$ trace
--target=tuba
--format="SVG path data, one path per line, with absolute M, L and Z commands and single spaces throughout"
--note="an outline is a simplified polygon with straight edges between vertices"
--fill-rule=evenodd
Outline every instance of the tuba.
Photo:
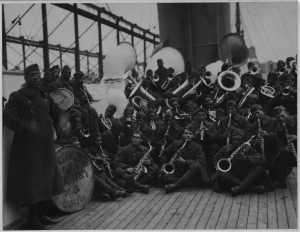
M 231 168 L 232 164 L 231 163 L 232 158 L 239 152 L 240 152 L 242 148 L 252 147 L 251 146 L 251 142 L 255 136 L 254 134 L 247 142 L 245 142 L 241 145 L 233 152 L 229 158 L 223 158 L 218 161 L 217 165 L 217 169 L 222 172 L 228 172 Z
M 156 100 L 155 97 L 154 97 L 144 89 L 141 85 L 142 82 L 139 82 L 132 91 L 129 97 L 130 101 L 134 104 L 135 108 L 139 110 L 148 111 L 147 103 L 151 100 Z M 160 105 L 156 113 L 159 114 L 161 111 L 162 107 Z
M 239 75 L 232 71 L 227 70 L 220 73 L 217 79 L 219 85 L 222 89 L 226 90 L 226 93 L 225 93 L 219 97 L 217 96 L 218 92 L 218 90 L 216 93 L 214 99 L 215 99 L 215 103 L 216 105 L 220 105 L 222 103 L 229 91 L 234 91 L 238 89 L 240 87 L 241 83 L 241 79 Z

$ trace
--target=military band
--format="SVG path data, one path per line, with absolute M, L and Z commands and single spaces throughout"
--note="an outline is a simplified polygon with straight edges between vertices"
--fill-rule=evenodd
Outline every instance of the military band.
M 254 63 L 249 62 L 248 67 L 249 71 L 241 77 L 232 71 L 232 66 L 224 63 L 215 81 L 211 82 L 209 70 L 201 66 L 198 73 L 192 69 L 192 62 L 187 61 L 184 73 L 177 73 L 174 67 L 164 67 L 163 59 L 157 59 L 157 70 L 146 70 L 145 78 L 139 82 L 132 78 L 126 83 L 125 94 L 129 102 L 120 118 L 115 117 L 117 106 L 110 104 L 103 114 L 98 115 L 92 104 L 93 98 L 83 84 L 84 76 L 83 72 L 76 72 L 71 82 L 71 68 L 66 65 L 62 68 L 60 78 L 58 74 L 60 70 L 58 66 L 47 69 L 42 79 L 36 75 L 36 85 L 32 84 L 28 76 L 39 72 L 38 65 L 30 66 L 26 69 L 25 80 L 32 86 L 28 89 L 27 85 L 11 95 L 3 111 L 3 121 L 5 125 L 16 130 L 17 134 L 27 130 L 31 133 L 36 133 L 34 125 L 15 127 L 21 123 L 18 119 L 19 110 L 26 106 L 23 113 L 31 109 L 25 98 L 34 94 L 40 100 L 55 91 L 65 88 L 74 95 L 74 106 L 68 110 L 69 130 L 62 129 L 61 120 L 56 113 L 54 123 L 46 108 L 38 118 L 45 114 L 44 118 L 49 124 L 53 122 L 57 137 L 55 144 L 63 146 L 79 146 L 85 149 L 95 163 L 95 185 L 94 196 L 100 200 L 114 199 L 132 194 L 136 190 L 148 194 L 152 185 L 164 187 L 168 193 L 192 186 L 201 188 L 211 187 L 218 192 L 228 189 L 233 196 L 247 192 L 263 193 L 278 188 L 287 188 L 286 177 L 297 164 L 297 91 L 296 87 L 297 73 L 294 66 L 289 64 L 294 59 L 288 59 L 289 67 L 285 69 L 286 63 L 279 60 L 276 70 L 268 74 L 266 83 Z M 58 182 L 50 194 L 32 199 L 29 193 L 22 197 L 14 193 L 9 198 L 28 200 L 32 228 L 43 229 L 36 217 L 36 203 L 49 199 L 50 195 L 61 191 L 61 186 Z M 58 107 L 49 100 L 51 107 L 51 113 Z M 44 120 L 41 129 L 49 130 Z M 42 221 L 55 222 L 43 216 Z M 53 177 L 51 181 L 59 179 Z M 11 185 L 9 190 L 15 189 Z M 31 116 L 26 114 L 24 118 Z

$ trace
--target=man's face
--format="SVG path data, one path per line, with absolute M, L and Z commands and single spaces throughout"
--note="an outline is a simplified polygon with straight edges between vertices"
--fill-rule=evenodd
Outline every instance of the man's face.
M 142 86 L 147 92 L 148 90 L 150 87 L 151 86 L 147 83 L 143 83 Z
M 164 61 L 158 61 L 157 64 L 159 68 L 162 67 L 164 63 L 162 62 Z
M 248 88 L 252 88 L 252 82 L 249 80 L 245 80 L 244 83 L 245 88 L 247 88 L 248 85 Z
M 69 80 L 71 76 L 71 71 L 69 70 L 67 70 L 63 72 L 63 78 L 67 80 Z
M 245 102 L 247 103 L 246 104 L 249 109 L 252 105 L 256 104 L 256 101 L 254 100 L 249 100 Z
M 222 113 L 216 113 L 216 121 L 218 121 L 225 117 L 226 116 Z
M 55 69 L 53 72 L 54 78 L 58 78 L 58 77 L 60 70 L 59 69 Z
M 264 116 L 264 112 L 262 110 L 258 110 L 253 113 L 255 119 L 260 119 L 261 120 Z
M 172 123 L 173 119 L 173 117 L 168 116 L 165 120 L 165 124 L 168 125 L 170 125 Z
M 174 109 L 179 107 L 180 106 L 177 101 L 173 101 L 171 105 L 173 107 L 171 108 L 175 108 Z
M 156 107 L 152 106 L 149 106 L 148 109 L 150 111 L 156 111 Z
M 185 129 L 183 135 L 183 139 L 186 140 L 191 140 L 194 136 L 193 132 L 189 131 L 190 130 Z
M 180 86 L 182 83 L 182 79 L 180 78 L 176 78 L 174 81 L 175 86 Z
M 205 121 L 206 119 L 206 114 L 203 112 L 198 112 L 197 114 L 197 118 L 201 121 Z
M 153 114 L 149 114 L 151 115 L 148 115 L 147 120 L 149 122 L 154 121 L 155 117 Z
M 199 72 L 201 76 L 205 74 L 206 70 L 207 69 L 200 69 Z
M 48 82 L 53 80 L 53 74 L 50 72 L 48 70 L 45 74 L 45 81 Z
M 289 80 L 285 81 L 284 82 L 284 87 L 292 86 L 292 84 L 293 82 Z
M 289 115 L 284 111 L 282 111 L 276 116 L 276 120 L 280 123 L 286 123 L 284 124 L 288 123 L 289 119 Z
M 37 88 L 39 87 L 41 82 L 40 71 L 33 71 L 29 72 L 27 76 L 25 78 L 26 84 L 29 86 L 27 87 L 33 88 Z
M 186 68 L 188 71 L 192 70 L 192 64 L 190 63 L 189 62 L 186 66 Z
M 142 125 L 144 123 L 144 119 L 136 119 L 136 121 L 138 125 Z
M 232 143 L 234 148 L 236 148 L 240 146 L 242 144 L 243 140 L 241 137 L 235 136 L 232 138 Z
M 102 139 L 100 137 L 98 138 L 95 140 L 94 139 L 94 144 L 98 147 L 100 147 L 102 144 Z
M 255 64 L 251 64 L 253 65 L 250 65 L 249 70 L 250 71 L 251 71 L 256 68 Z
M 83 85 L 84 79 L 84 77 L 78 77 L 76 78 L 75 78 L 74 82 L 79 85 Z
M 188 84 L 189 83 L 193 85 L 197 84 L 196 83 L 196 78 L 191 78 L 188 80 Z
M 127 111 L 129 112 L 127 112 L 124 114 L 125 118 L 132 118 L 133 114 L 134 113 Z
M 228 106 L 227 109 L 228 114 L 232 113 L 231 114 L 232 116 L 235 115 L 236 111 L 236 108 L 233 106 Z
M 207 100 L 206 105 L 208 109 L 212 109 L 213 107 L 213 101 L 208 101 Z
M 133 144 L 133 145 L 137 146 L 138 144 L 139 146 L 142 141 L 142 138 L 140 134 L 133 134 L 131 138 L 131 140 Z
M 268 78 L 267 81 L 271 87 L 272 86 L 274 85 L 276 81 L 274 79 Z
M 80 144 L 78 140 L 72 143 L 73 146 L 80 147 Z
M 107 108 L 105 112 L 105 116 L 109 118 L 113 116 L 113 113 L 111 109 L 109 108 Z
M 151 71 L 147 71 L 147 72 L 146 76 L 149 77 L 149 76 L 153 76 L 153 72 Z
M 192 115 L 195 111 L 195 108 L 189 108 L 188 111 L 188 113 Z

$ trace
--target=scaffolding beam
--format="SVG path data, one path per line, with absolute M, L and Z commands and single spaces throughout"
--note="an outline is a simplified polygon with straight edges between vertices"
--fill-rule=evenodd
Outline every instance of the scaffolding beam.
M 45 70 L 49 68 L 49 53 L 48 34 L 47 17 L 47 13 L 46 4 L 42 3 L 44 4 L 41 4 L 42 10 L 42 16 L 43 34 L 43 45 L 44 69 Z
M 80 62 L 79 45 L 79 40 L 78 23 L 78 10 L 76 2 L 73 6 L 74 10 L 73 12 L 74 14 L 74 20 L 75 36 L 75 68 L 76 72 L 79 72 L 80 70 Z

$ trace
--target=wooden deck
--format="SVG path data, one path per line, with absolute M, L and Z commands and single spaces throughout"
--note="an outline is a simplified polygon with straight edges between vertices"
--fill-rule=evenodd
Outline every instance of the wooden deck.
M 184 189 L 170 194 L 165 194 L 165 189 L 152 187 L 149 194 L 135 193 L 130 196 L 112 201 L 102 202 L 92 199 L 83 210 L 72 214 L 56 214 L 55 216 L 62 221 L 53 226 L 47 226 L 51 230 L 58 230 L 111 229 L 162 229 L 170 230 L 173 229 L 297 229 L 297 172 L 295 167 L 293 171 L 287 178 L 288 185 L 288 189 L 277 189 L 273 192 L 261 194 L 250 193 L 239 196 L 233 198 L 229 192 L 220 194 L 214 192 L 209 188 L 205 189 L 193 188 Z

